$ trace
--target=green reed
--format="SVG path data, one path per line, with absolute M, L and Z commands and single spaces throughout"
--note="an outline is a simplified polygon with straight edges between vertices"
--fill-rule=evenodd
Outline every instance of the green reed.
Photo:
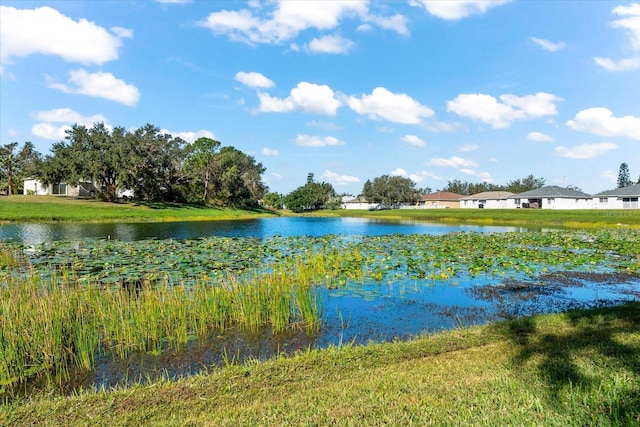
M 144 286 L 134 289 L 111 287 L 85 282 L 81 285 L 73 282 L 73 272 L 60 270 L 46 279 L 34 274 L 20 278 L 0 277 L 0 393 L 11 393 L 18 386 L 38 376 L 46 376 L 50 382 L 64 382 L 72 369 L 88 370 L 94 367 L 96 355 L 109 354 L 123 359 L 132 352 L 148 352 L 157 354 L 168 348 L 179 348 L 195 337 L 203 338 L 213 333 L 221 333 L 231 326 L 251 331 L 268 326 L 276 333 L 295 327 L 314 333 L 319 329 L 322 305 L 317 298 L 311 280 L 284 266 L 277 266 L 264 273 L 239 276 L 228 274 L 218 278 L 204 277 L 193 285 L 167 283 L 156 287 Z

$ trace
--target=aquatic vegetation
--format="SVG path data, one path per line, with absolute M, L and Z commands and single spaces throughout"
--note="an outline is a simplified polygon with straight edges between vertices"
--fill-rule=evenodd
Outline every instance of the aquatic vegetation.
M 99 356 L 125 358 L 133 352 L 160 354 L 169 349 L 180 349 L 192 341 L 233 329 L 256 331 L 269 327 L 273 333 L 297 328 L 313 335 L 322 329 L 325 298 L 354 297 L 370 303 L 383 295 L 403 298 L 437 285 L 469 287 L 478 282 L 490 283 L 469 293 L 480 301 L 498 298 L 506 317 L 527 312 L 526 299 L 552 291 L 558 287 L 558 278 L 595 273 L 640 278 L 640 230 L 592 230 L 516 233 L 456 233 L 439 236 L 423 235 L 284 237 L 256 239 L 214 237 L 190 240 L 151 240 L 132 242 L 93 240 L 48 243 L 29 248 L 13 243 L 0 243 L 0 390 L 11 391 L 35 377 L 48 377 L 50 381 L 63 381 L 71 369 L 90 370 Z M 444 306 L 432 311 L 457 315 L 459 308 Z

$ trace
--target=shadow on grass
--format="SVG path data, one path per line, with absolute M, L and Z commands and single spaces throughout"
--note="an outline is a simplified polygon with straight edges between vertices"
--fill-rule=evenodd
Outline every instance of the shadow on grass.
M 612 391 L 607 402 L 601 402 L 601 415 L 612 420 L 640 420 L 640 368 L 640 303 L 634 302 L 618 307 L 603 308 L 594 310 L 577 310 L 563 313 L 563 320 L 554 324 L 536 324 L 536 318 L 527 318 L 502 324 L 505 329 L 500 331 L 515 343 L 518 352 L 513 361 L 516 369 L 527 369 L 524 365 L 528 362 L 535 363 L 539 379 L 548 387 L 548 395 L 544 396 L 552 406 L 560 410 L 564 406 L 563 397 L 567 390 L 584 390 L 605 389 L 611 386 L 612 379 L 600 376 L 592 372 L 600 370 L 608 372 L 605 376 L 617 373 L 625 373 L 633 378 L 634 387 Z

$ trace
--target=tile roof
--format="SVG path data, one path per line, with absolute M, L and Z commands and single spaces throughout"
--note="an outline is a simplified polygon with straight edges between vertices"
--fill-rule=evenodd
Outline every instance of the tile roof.
M 580 198 L 578 199 L 592 198 L 592 196 L 583 192 L 556 186 L 547 186 L 516 194 L 508 197 L 509 199 L 520 198 L 556 198 Z
M 612 190 L 602 192 L 594 195 L 594 197 L 610 196 L 629 197 L 640 197 L 640 183 L 629 186 Z
M 464 197 L 461 198 L 461 200 L 477 200 L 481 199 L 484 200 L 489 199 L 494 200 L 505 199 L 514 194 L 514 193 L 506 191 L 489 191 L 487 192 L 483 192 Z
M 420 200 L 427 201 L 459 201 L 463 196 L 455 193 L 443 191 L 439 191 L 425 195 L 420 196 Z

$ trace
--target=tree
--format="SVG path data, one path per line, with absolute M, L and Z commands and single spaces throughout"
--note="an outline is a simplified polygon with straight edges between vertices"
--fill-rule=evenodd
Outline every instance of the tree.
M 284 200 L 286 206 L 294 212 L 299 213 L 323 208 L 336 194 L 334 189 L 330 183 L 318 183 L 313 181 L 313 174 L 309 174 L 307 178 L 307 183 L 303 186 L 299 187 L 287 195 Z
M 167 134 L 161 134 L 159 128 L 149 124 L 133 131 L 126 131 L 122 126 L 109 130 L 104 123 L 96 123 L 90 128 L 77 124 L 67 131 L 66 141 L 54 143 L 51 150 L 52 154 L 46 157 L 38 177 L 44 184 L 65 182 L 74 186 L 83 181 L 90 181 L 96 184 L 99 196 L 106 201 L 115 201 L 119 190 L 129 189 L 134 191 L 135 197 L 146 200 L 163 200 L 170 198 L 172 187 L 178 176 L 178 169 L 182 160 L 181 139 Z
M 633 183 L 630 178 L 630 172 L 627 163 L 623 163 L 620 165 L 617 183 L 618 188 L 621 188 L 629 186 L 633 184 Z
M 183 147 L 185 141 L 178 137 L 174 138 L 169 134 L 161 133 L 160 128 L 150 124 L 146 125 L 128 133 L 124 145 L 129 158 L 128 162 L 129 167 L 122 172 L 121 184 L 124 188 L 133 190 L 135 197 L 142 200 L 157 201 L 171 201 L 177 199 L 173 189 L 183 178 L 181 171 L 184 156 Z
M 450 180 L 447 184 L 441 191 L 451 192 L 457 194 L 469 196 L 470 195 L 488 191 L 496 191 L 500 189 L 498 186 L 484 182 L 479 183 L 475 183 L 453 179 L 455 180 Z
M 216 197 L 220 203 L 226 206 L 245 207 L 249 207 L 256 206 L 258 202 L 264 195 L 267 191 L 267 187 L 262 181 L 262 175 L 266 170 L 261 163 L 256 163 L 254 158 L 231 146 L 227 146 L 222 148 L 218 154 L 219 160 L 217 164 L 219 168 L 215 174 L 216 187 L 218 191 Z
M 42 159 L 41 154 L 37 152 L 31 142 L 25 142 L 22 148 L 17 150 L 19 145 L 16 141 L 0 147 L 0 177 L 3 186 L 5 184 L 9 195 L 14 194 L 17 188 L 19 190 L 19 186 L 23 179 L 31 175 L 35 174 Z
M 546 180 L 543 178 L 537 178 L 531 174 L 524 178 L 515 180 L 508 182 L 504 189 L 506 191 L 514 193 L 520 193 L 540 188 L 544 186 Z
M 265 207 L 271 207 L 276 209 L 280 209 L 284 203 L 283 201 L 285 197 L 281 194 L 276 192 L 270 192 L 265 195 L 263 199 Z
M 219 159 L 217 153 L 220 147 L 221 143 L 210 138 L 201 137 L 186 147 L 186 157 L 184 167 L 190 176 L 201 182 L 202 188 L 202 202 L 208 203 L 212 188 L 213 175 L 216 167 L 216 163 Z
M 362 196 L 366 198 L 369 202 L 386 204 L 391 205 L 403 202 L 412 203 L 418 200 L 421 192 L 415 188 L 415 183 L 411 179 L 399 176 L 394 176 L 384 175 L 374 179 L 373 182 L 367 180 L 363 187 Z

